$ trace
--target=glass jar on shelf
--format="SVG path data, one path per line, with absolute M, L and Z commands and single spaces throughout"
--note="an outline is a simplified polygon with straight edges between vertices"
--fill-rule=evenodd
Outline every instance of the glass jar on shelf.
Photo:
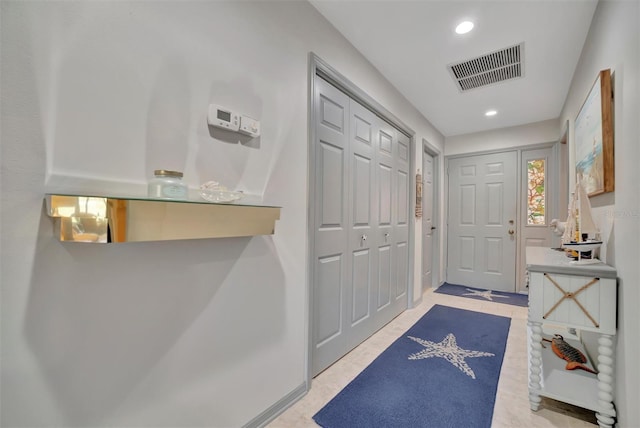
M 164 170 L 154 170 L 154 178 L 149 181 L 148 186 L 148 196 L 151 198 L 161 199 L 182 200 L 188 199 L 188 186 L 182 181 L 183 173 L 178 171 Z

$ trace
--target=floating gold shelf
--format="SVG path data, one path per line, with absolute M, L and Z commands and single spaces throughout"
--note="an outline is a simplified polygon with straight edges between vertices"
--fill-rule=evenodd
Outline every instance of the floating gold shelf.
M 236 237 L 274 234 L 276 221 L 280 218 L 280 207 L 242 204 L 220 204 L 203 201 L 184 201 L 121 197 L 111 197 L 80 195 L 46 194 L 47 214 L 55 219 L 56 233 L 60 241 L 102 243 L 111 243 Z

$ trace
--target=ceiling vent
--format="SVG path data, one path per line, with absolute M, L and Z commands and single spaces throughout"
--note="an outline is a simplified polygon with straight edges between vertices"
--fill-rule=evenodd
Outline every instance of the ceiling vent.
M 508 80 L 522 77 L 523 73 L 523 58 L 524 42 L 520 44 L 497 51 L 469 60 L 449 65 L 448 68 L 456 82 L 456 85 L 461 92 L 465 92 L 477 88 L 494 84 Z

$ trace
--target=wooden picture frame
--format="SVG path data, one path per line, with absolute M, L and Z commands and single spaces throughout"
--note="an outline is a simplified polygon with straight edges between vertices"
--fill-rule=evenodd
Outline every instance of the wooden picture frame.
M 576 175 L 581 181 L 588 196 L 593 196 L 604 193 L 614 191 L 614 150 L 612 89 L 610 69 L 601 70 L 576 118 L 574 128 L 576 163 Z
M 416 176 L 416 194 L 415 217 L 420 219 L 422 216 L 422 198 L 423 182 L 421 174 L 419 170 Z

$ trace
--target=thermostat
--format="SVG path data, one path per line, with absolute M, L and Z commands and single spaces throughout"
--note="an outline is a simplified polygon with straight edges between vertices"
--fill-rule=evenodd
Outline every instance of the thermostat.
M 216 105 L 210 103 L 209 107 L 207 119 L 208 124 L 214 126 L 233 131 L 238 131 L 240 124 L 240 118 L 239 114 L 235 113 L 229 109 Z

